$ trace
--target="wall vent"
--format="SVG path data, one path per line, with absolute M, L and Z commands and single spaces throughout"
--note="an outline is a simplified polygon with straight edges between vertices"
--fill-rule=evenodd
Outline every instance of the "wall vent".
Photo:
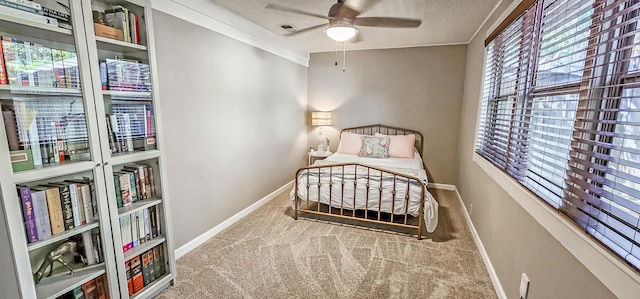
M 294 33 L 298 31 L 298 29 L 294 26 L 290 24 L 281 24 L 283 25 L 279 25 L 279 26 L 281 29 L 290 33 Z

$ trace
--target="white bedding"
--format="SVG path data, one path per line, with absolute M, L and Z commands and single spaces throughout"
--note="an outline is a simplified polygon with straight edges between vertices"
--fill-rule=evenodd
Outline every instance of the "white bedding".
M 382 212 L 404 215 L 405 211 L 416 218 L 419 214 L 421 189 L 422 185 L 415 181 L 411 182 L 408 187 L 407 181 L 401 177 L 395 177 L 395 203 L 391 191 L 394 187 L 394 176 L 387 173 L 383 174 L 380 184 L 380 172 L 362 167 L 347 166 L 343 168 L 345 172 L 344 187 L 341 183 L 343 167 L 322 168 L 320 178 L 320 196 L 318 200 L 318 169 L 313 169 L 308 173 L 302 172 L 298 179 L 298 196 L 306 203 L 308 189 L 308 199 L 312 202 L 320 202 L 337 208 L 341 207 L 348 210 L 354 210 L 354 176 L 357 183 L 355 189 L 355 210 L 367 210 L 378 211 L 378 203 L 381 202 L 380 208 Z M 427 185 L 428 181 L 420 156 L 416 154 L 413 159 L 392 158 L 382 159 L 359 157 L 357 155 L 335 154 L 324 160 L 316 161 L 315 165 L 328 165 L 338 163 L 355 162 L 387 169 L 416 177 Z M 436 227 L 438 220 L 438 204 L 433 196 L 425 189 L 424 198 L 424 218 L 427 231 L 432 232 Z M 409 188 L 409 199 L 407 207 L 405 207 L 405 196 Z M 379 187 L 382 183 L 383 190 L 381 201 Z M 291 199 L 293 204 L 295 187 L 291 192 Z M 343 191 L 345 196 L 343 201 L 339 200 Z M 330 193 L 329 186 L 329 181 L 333 182 Z M 370 186 L 367 198 L 367 182 Z M 367 171 L 370 175 L 367 180 Z M 307 189 L 307 181 L 309 181 L 309 186 Z

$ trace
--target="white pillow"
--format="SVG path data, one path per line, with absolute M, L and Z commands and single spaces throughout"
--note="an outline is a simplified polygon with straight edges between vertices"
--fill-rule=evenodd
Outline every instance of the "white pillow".
M 375 133 L 375 137 L 387 136 L 391 137 L 389 148 L 389 157 L 402 158 L 407 158 L 412 159 L 414 156 L 415 147 L 414 149 L 415 139 L 415 134 L 403 135 L 384 135 L 379 133 Z

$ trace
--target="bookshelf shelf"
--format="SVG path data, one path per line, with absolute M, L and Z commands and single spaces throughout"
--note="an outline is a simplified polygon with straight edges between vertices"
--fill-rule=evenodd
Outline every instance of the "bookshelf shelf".
M 36 288 L 37 298 L 56 298 L 72 290 L 76 287 L 101 275 L 106 272 L 104 264 L 96 264 L 98 265 L 93 265 L 83 268 L 75 269 L 72 275 L 64 274 L 69 272 L 55 274 L 50 277 L 44 277 L 41 282 Z
M 124 253 L 124 260 L 126 261 L 151 249 L 165 242 L 166 238 L 162 235 L 158 235 L 157 237 L 148 241 L 147 241 L 141 245 L 138 246 L 125 252 Z
M 127 216 L 144 209 L 160 204 L 163 201 L 160 199 L 144 199 L 146 200 L 141 200 L 133 203 L 129 206 L 121 208 L 118 209 L 119 218 Z
M 46 246 L 68 238 L 75 235 L 82 233 L 82 232 L 91 230 L 95 228 L 100 227 L 98 221 L 93 221 L 93 222 L 83 225 L 56 235 L 51 236 L 47 239 L 29 244 L 27 250 L 32 251 Z
M 105 90 L 102 94 L 109 97 L 113 100 L 129 100 L 140 101 L 138 100 L 150 101 L 152 98 L 152 93 L 150 92 L 138 92 L 118 91 L 113 91 Z
M 147 51 L 147 47 L 143 45 L 136 44 L 103 37 L 95 36 L 96 40 L 98 44 L 98 49 L 102 50 L 114 52 L 124 52 L 124 53 L 128 52 Z
M 41 167 L 30 170 L 18 172 L 13 175 L 14 183 L 21 184 L 33 181 L 44 180 L 52 178 L 84 172 L 92 170 L 100 165 L 90 161 L 79 161 L 77 162 L 68 162 L 64 164 L 58 164 Z
M 111 158 L 111 165 L 121 165 L 138 162 L 140 161 L 158 158 L 160 155 L 160 150 L 150 150 L 148 151 L 143 151 L 127 153 L 123 153 L 113 154 Z
M 0 91 L 5 91 L 10 92 L 13 94 L 36 95 L 46 95 L 77 96 L 81 96 L 81 90 L 74 88 L 64 88 L 42 87 L 23 86 L 9 85 L 0 85 Z

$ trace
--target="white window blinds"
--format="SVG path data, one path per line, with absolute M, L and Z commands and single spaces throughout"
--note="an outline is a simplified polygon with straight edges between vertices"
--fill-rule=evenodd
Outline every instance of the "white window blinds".
M 640 5 L 637 0 L 541 0 L 534 3 L 500 33 L 487 44 L 483 92 L 476 152 L 507 173 L 546 202 L 563 213 L 635 268 L 640 269 L 640 29 Z

